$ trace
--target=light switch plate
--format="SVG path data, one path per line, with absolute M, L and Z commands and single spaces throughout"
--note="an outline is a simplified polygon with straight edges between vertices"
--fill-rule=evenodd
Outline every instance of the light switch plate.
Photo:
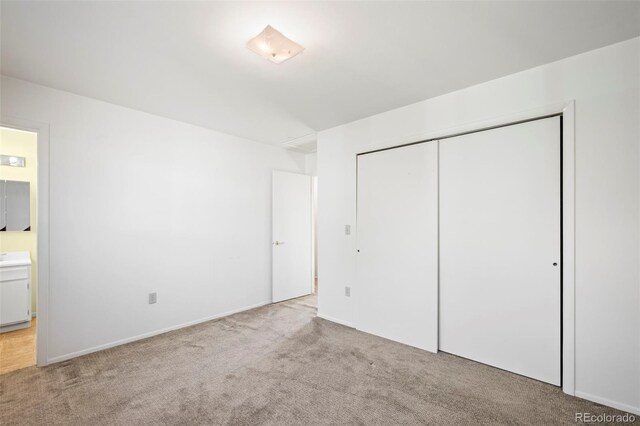
M 151 293 L 149 293 L 148 298 L 148 303 L 151 304 L 156 304 L 157 302 L 157 293 L 155 292 Z
M 350 235 L 351 233 L 351 226 L 349 225 L 345 225 L 345 235 Z
M 350 286 L 345 286 L 345 295 L 346 297 L 350 297 L 351 291 L 351 290 Z

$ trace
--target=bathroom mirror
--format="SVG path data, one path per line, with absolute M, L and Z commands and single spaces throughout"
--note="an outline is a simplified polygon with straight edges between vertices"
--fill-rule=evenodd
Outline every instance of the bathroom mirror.
M 30 231 L 30 182 L 0 180 L 0 231 Z

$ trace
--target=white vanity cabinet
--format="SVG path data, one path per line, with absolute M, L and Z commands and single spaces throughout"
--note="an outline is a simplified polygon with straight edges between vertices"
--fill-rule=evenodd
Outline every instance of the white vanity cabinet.
M 31 262 L 29 252 L 11 252 L 7 253 L 0 253 L 0 333 L 3 332 L 29 327 L 31 322 Z

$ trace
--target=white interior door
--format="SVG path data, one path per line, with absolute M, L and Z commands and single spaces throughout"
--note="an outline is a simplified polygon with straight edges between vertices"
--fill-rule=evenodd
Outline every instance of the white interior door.
M 311 176 L 293 173 L 274 171 L 273 175 L 272 254 L 272 301 L 276 302 L 309 294 L 312 292 L 312 185 Z
M 440 141 L 440 350 L 458 355 L 560 386 L 561 348 L 561 237 L 560 117 L 553 117 L 447 139 Z
M 357 285 L 353 293 L 356 302 L 355 325 L 357 329 L 436 353 L 438 342 L 438 192 L 438 145 L 434 142 L 392 149 L 358 156 L 357 205 L 357 236 L 358 240 L 357 267 Z

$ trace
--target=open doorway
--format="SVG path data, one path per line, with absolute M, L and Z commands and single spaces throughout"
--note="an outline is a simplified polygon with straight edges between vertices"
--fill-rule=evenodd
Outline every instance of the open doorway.
M 38 138 L 37 133 L 0 126 L 0 374 L 36 365 L 37 318 L 38 238 L 37 216 Z

